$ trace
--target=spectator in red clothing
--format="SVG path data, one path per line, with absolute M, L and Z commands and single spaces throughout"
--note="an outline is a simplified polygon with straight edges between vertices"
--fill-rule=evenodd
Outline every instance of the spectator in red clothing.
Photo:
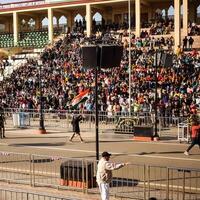
M 192 142 L 185 152 L 184 153 L 185 155 L 189 155 L 189 151 L 193 148 L 194 145 L 198 144 L 200 149 L 200 125 L 198 121 L 194 121 L 191 128 L 191 138 Z

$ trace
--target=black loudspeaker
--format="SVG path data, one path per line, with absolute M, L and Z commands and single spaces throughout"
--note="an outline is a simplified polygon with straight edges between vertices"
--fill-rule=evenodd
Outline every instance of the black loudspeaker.
M 92 162 L 87 162 L 87 165 L 82 163 L 82 161 L 76 160 L 69 160 L 67 161 L 62 163 L 60 167 L 60 175 L 61 179 L 65 180 L 78 181 L 84 181 L 88 180 L 88 181 L 93 179 L 93 177 L 94 167 Z M 87 170 L 87 174 L 86 172 Z
M 101 46 L 100 47 L 101 51 L 100 56 L 100 67 L 103 68 L 111 68 L 120 66 L 121 59 L 123 54 L 123 48 L 122 46 L 114 45 L 103 45 Z
M 134 126 L 134 136 L 145 137 L 153 137 L 153 127 L 151 126 Z
M 82 49 L 83 66 L 83 67 L 88 68 L 95 68 L 97 67 L 99 63 L 98 64 L 99 57 L 98 53 L 99 51 L 97 46 L 93 45 L 89 46 L 83 46 Z
M 163 53 L 161 59 L 161 66 L 166 67 L 172 67 L 173 63 L 173 55 L 165 53 Z
M 120 66 L 121 59 L 123 54 L 123 48 L 122 46 L 114 45 L 103 45 L 99 46 L 91 45 L 89 46 L 83 46 L 82 48 L 83 66 L 83 67 L 88 68 L 95 68 L 98 66 L 100 66 L 102 68 L 111 68 Z

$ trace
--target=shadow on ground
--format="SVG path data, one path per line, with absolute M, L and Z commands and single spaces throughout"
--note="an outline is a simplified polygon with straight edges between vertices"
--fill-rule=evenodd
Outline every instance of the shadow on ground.
M 9 146 L 63 146 L 67 143 L 63 142 L 60 142 L 56 143 L 25 143 L 13 144 L 9 144 Z

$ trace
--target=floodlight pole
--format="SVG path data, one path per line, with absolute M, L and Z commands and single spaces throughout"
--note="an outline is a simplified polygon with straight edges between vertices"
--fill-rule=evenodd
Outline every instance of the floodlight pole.
M 158 116 L 157 108 L 158 100 L 158 96 L 157 92 L 158 88 L 158 77 L 157 79 L 158 65 L 159 65 L 158 62 L 158 51 L 156 48 L 155 57 L 155 63 L 154 61 L 155 65 L 155 132 L 154 136 L 155 140 L 159 138 L 157 126 Z
M 129 116 L 131 116 L 131 0 L 128 0 L 128 13 L 129 29 Z
M 95 125 L 96 141 L 96 159 L 98 162 L 99 158 L 99 124 L 98 109 L 98 73 L 99 67 L 97 66 L 95 70 Z
M 39 66 L 39 86 L 40 98 L 39 96 L 40 100 L 40 114 L 39 127 L 39 131 L 41 134 L 45 134 L 46 132 L 46 130 L 44 124 L 43 108 L 43 95 L 42 86 L 41 73 L 42 69 L 41 71 L 42 66 L 42 62 L 40 60 L 38 64 Z

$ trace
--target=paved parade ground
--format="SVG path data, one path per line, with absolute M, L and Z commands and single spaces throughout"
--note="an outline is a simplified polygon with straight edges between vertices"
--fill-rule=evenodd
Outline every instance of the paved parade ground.
M 60 157 L 79 159 L 92 160 L 95 162 L 96 155 L 95 136 L 95 132 L 93 129 L 90 131 L 83 130 L 82 133 L 85 143 L 80 143 L 77 138 L 72 144 L 68 140 L 72 133 L 71 131 L 47 129 L 47 134 L 42 135 L 37 133 L 37 129 L 27 128 L 28 129 L 11 128 L 7 128 L 6 133 L 6 138 L 0 141 L 0 148 L 1 156 L 4 155 L 6 160 L 1 162 L 1 171 L 4 167 L 10 170 L 10 173 L 1 172 L 1 177 L 16 177 L 16 174 L 14 168 L 21 169 L 22 172 L 28 169 L 27 158 L 16 158 L 12 156 L 12 152 L 17 153 L 36 155 L 35 171 L 37 171 L 34 180 L 37 184 L 37 178 L 39 182 L 45 181 L 48 182 L 48 178 L 41 177 L 40 171 L 46 170 L 45 175 L 51 172 L 50 163 L 48 164 L 49 157 L 55 160 Z M 143 165 L 158 166 L 157 171 L 156 168 L 152 170 L 152 178 L 158 178 L 157 182 L 152 182 L 153 188 L 157 183 L 165 187 L 166 183 L 165 181 L 159 182 L 161 180 L 158 176 L 165 178 L 165 171 L 162 171 L 162 167 L 171 167 L 176 170 L 184 168 L 199 169 L 200 163 L 200 151 L 197 145 L 192 149 L 190 157 L 183 154 L 188 145 L 188 144 L 184 142 L 180 143 L 177 141 L 176 128 L 172 128 L 166 132 L 163 132 L 159 141 L 146 142 L 138 141 L 134 141 L 132 135 L 115 134 L 111 131 L 100 131 L 99 135 L 100 141 L 99 145 L 100 149 L 100 152 L 107 151 L 112 153 L 111 160 L 125 162 L 129 162 L 133 165 L 127 167 L 127 173 L 122 172 L 119 171 L 118 177 L 123 177 L 127 179 L 128 174 L 132 177 L 137 177 L 141 182 L 143 174 L 142 168 L 138 167 Z M 92 195 L 74 192 L 70 192 L 67 190 L 60 191 L 50 188 L 44 190 L 52 194 L 61 194 L 74 200 L 76 199 L 99 199 L 99 194 Z M 26 191 L 42 192 L 43 190 L 38 187 L 34 188 L 26 186 L 18 185 L 14 187 L 16 188 L 20 187 L 24 189 L 27 187 Z M 190 181 L 190 189 L 193 188 L 199 192 L 199 182 Z M 58 165 L 54 173 L 56 178 L 49 179 L 50 182 L 59 180 L 59 167 Z M 18 180 L 28 180 L 29 176 L 25 175 L 17 176 Z M 182 177 L 180 177 L 180 182 L 171 182 L 172 185 L 182 185 Z M 173 179 L 179 176 L 176 171 L 172 177 Z M 159 191 L 160 199 L 165 199 L 160 197 L 165 193 Z M 0 186 L 5 188 L 5 183 L 1 182 Z M 94 188 L 93 193 L 98 193 L 98 190 Z M 139 197 L 143 193 L 143 189 L 141 194 L 136 193 Z M 180 199 L 183 197 L 175 198 L 172 199 Z M 6 158 L 6 155 L 10 155 L 10 157 Z M 44 163 L 39 164 L 40 161 Z M 195 175 L 191 173 L 190 176 Z M 198 172 L 195 173 L 199 176 Z M 62 159 L 59 163 L 63 161 Z M 9 187 L 12 188 L 10 184 Z
M 171 129 L 170 137 L 164 137 L 159 141 L 146 142 L 134 141 L 132 135 L 115 134 L 111 132 L 105 133 L 100 131 L 99 135 L 100 141 L 99 148 L 100 146 L 100 153 L 106 150 L 113 154 L 112 159 L 119 161 L 128 161 L 132 163 L 146 163 L 164 166 L 170 166 L 194 168 L 199 168 L 200 164 L 200 151 L 197 145 L 190 151 L 191 155 L 186 157 L 183 153 L 188 145 L 186 142 L 179 143 L 176 138 L 176 132 Z M 79 143 L 78 138 L 72 143 L 68 142 L 69 137 L 71 136 L 72 132 L 65 132 L 65 130 L 61 130 L 57 131 L 53 130 L 48 130 L 48 134 L 41 135 L 37 133 L 37 129 L 21 129 L 9 128 L 6 132 L 6 139 L 2 139 L 0 142 L 0 151 L 16 152 L 31 153 L 43 155 L 62 156 L 72 158 L 76 158 L 95 159 L 96 154 L 95 137 L 95 131 L 83 131 L 81 136 L 85 139 L 85 143 Z

